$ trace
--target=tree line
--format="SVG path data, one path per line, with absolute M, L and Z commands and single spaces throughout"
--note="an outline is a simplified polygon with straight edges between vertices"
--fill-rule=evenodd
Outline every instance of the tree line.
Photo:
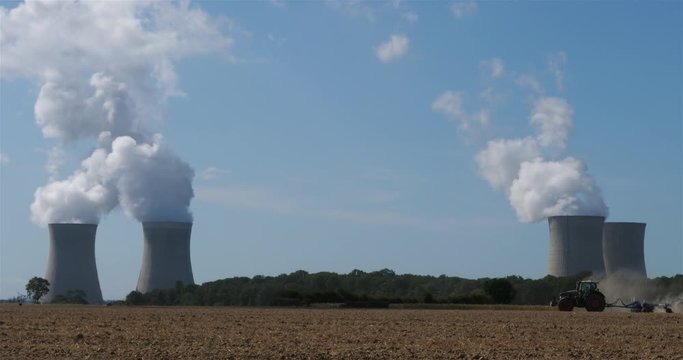
M 198 285 L 185 285 L 178 282 L 174 288 L 154 290 L 145 294 L 135 291 L 129 293 L 123 303 L 134 305 L 248 306 L 305 306 L 315 303 L 330 303 L 352 307 L 385 307 L 392 303 L 508 304 L 529 305 L 546 305 L 561 292 L 574 288 L 576 282 L 592 275 L 588 272 L 569 277 L 546 276 L 540 279 L 528 279 L 518 276 L 495 278 L 467 279 L 458 277 L 400 274 L 388 269 L 371 272 L 354 270 L 347 274 L 340 274 L 329 272 L 309 273 L 303 270 L 277 276 L 236 277 L 213 281 Z M 659 277 L 652 279 L 621 279 L 613 277 L 601 280 L 599 287 L 609 296 L 607 301 L 615 301 L 617 296 L 622 296 L 624 301 L 632 297 L 643 300 L 662 302 L 683 301 L 683 274 L 670 277 Z M 35 302 L 48 292 L 50 284 L 46 279 L 34 277 L 26 284 L 27 297 Z M 85 293 L 77 288 L 55 296 L 52 303 L 86 303 Z
M 124 303 L 135 305 L 237 306 L 305 306 L 315 303 L 331 303 L 353 307 L 384 307 L 391 303 L 429 303 L 546 305 L 562 291 L 573 289 L 577 281 L 590 277 L 590 273 L 582 273 L 569 277 L 555 277 L 549 275 L 540 279 L 528 279 L 518 276 L 494 278 L 467 279 L 458 277 L 400 274 L 388 269 L 371 272 L 354 270 L 347 274 L 328 272 L 309 273 L 302 270 L 277 276 L 234 277 L 204 283 L 200 285 L 185 285 L 178 283 L 174 288 L 154 290 L 145 294 L 135 291 L 128 294 Z M 669 278 L 663 277 L 652 279 L 636 280 L 651 293 L 683 296 L 683 274 Z

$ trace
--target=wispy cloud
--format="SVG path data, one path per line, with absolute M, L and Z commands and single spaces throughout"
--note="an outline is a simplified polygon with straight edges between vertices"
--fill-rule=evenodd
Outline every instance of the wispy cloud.
M 250 38 L 253 36 L 252 32 L 247 29 L 243 26 L 236 20 L 233 18 L 226 17 L 222 17 L 218 19 L 218 23 L 230 33 L 236 36 L 240 36 L 246 38 Z
M 10 159 L 8 155 L 5 153 L 0 153 L 0 166 L 1 166 L 9 164 Z
M 413 23 L 417 22 L 418 18 L 418 16 L 415 12 L 409 11 L 407 11 L 402 14 L 402 18 L 409 22 L 409 23 Z
M 490 106 L 495 107 L 499 106 L 505 102 L 506 98 L 506 94 L 501 92 L 496 91 L 493 87 L 489 87 L 480 92 L 479 97 L 486 102 Z
M 477 11 L 478 7 L 477 3 L 474 1 L 458 1 L 452 4 L 451 4 L 450 8 L 454 16 L 459 19 L 462 19 L 468 16 L 474 15 Z
M 405 1 L 399 0 L 394 0 L 391 2 L 394 10 L 400 13 L 401 18 L 405 20 L 410 23 L 415 23 L 418 19 L 418 15 L 407 6 Z
M 271 33 L 270 32 L 267 36 L 268 40 L 270 41 L 277 46 L 283 46 L 286 42 L 286 38 L 282 38 L 275 35 Z
M 390 39 L 386 42 L 379 45 L 375 50 L 377 58 L 382 62 L 387 63 L 395 60 L 405 55 L 408 49 L 409 45 L 409 40 L 406 36 L 402 35 L 398 35 L 394 34 L 396 35 L 391 35 Z
M 392 202 L 396 200 L 400 197 L 399 193 L 395 191 L 383 190 L 377 190 L 368 193 L 364 195 L 364 199 L 369 203 L 376 204 L 384 204 Z
M 216 178 L 222 175 L 226 175 L 230 173 L 230 171 L 217 168 L 218 167 L 211 166 L 199 173 L 199 178 L 200 178 L 204 180 L 211 180 Z
M 285 0 L 271 0 L 269 1 L 272 6 L 280 8 L 283 7 L 285 7 L 286 3 Z
M 353 211 L 338 209 L 324 210 L 318 214 L 325 219 L 354 223 L 378 225 L 405 226 L 419 228 L 432 231 L 445 231 L 449 229 L 450 220 L 433 220 L 410 216 L 396 212 L 384 211 Z
M 555 79 L 557 90 L 561 92 L 564 90 L 564 86 L 565 72 L 564 68 L 567 61 L 567 56 L 565 52 L 560 52 L 553 54 L 549 57 L 549 61 L 548 66 Z
M 328 208 L 316 206 L 308 199 L 286 196 L 266 188 L 248 187 L 205 187 L 196 189 L 196 199 L 200 201 L 240 208 L 286 215 L 323 219 L 348 223 L 388 226 L 401 226 L 439 232 L 455 232 L 465 227 L 477 227 L 493 225 L 509 225 L 515 223 L 511 221 L 489 218 L 430 218 L 415 216 L 393 211 L 374 211 L 352 209 L 352 210 L 333 207 Z
M 516 81 L 515 79 L 516 84 L 524 88 L 528 88 L 532 90 L 537 94 L 544 94 L 544 88 L 540 83 L 535 76 L 528 74 L 524 74 L 517 76 Z
M 226 205 L 242 208 L 271 212 L 281 214 L 299 214 L 305 211 L 301 200 L 280 195 L 266 188 L 252 187 L 201 187 L 195 190 L 196 199 L 201 201 Z
M 432 104 L 432 108 L 433 110 L 454 118 L 459 119 L 464 117 L 462 94 L 463 93 L 449 90 L 440 95 Z
M 489 59 L 480 61 L 480 69 L 485 72 L 486 75 L 491 78 L 497 78 L 501 77 L 504 73 L 505 69 L 504 68 L 504 63 L 502 59 L 498 58 Z
M 358 211 L 330 210 L 321 214 L 324 218 L 353 223 L 377 225 L 400 226 L 405 226 L 435 232 L 445 232 L 449 233 L 458 232 L 465 228 L 472 228 L 496 226 L 509 226 L 514 225 L 514 221 L 492 218 L 425 218 L 406 215 L 397 212 L 367 211 Z
M 66 161 L 66 155 L 62 146 L 56 146 L 47 151 L 47 160 L 45 168 L 51 178 L 55 179 L 59 177 L 59 171 Z
M 489 110 L 483 109 L 476 113 L 468 113 L 464 110 L 463 101 L 464 93 L 456 91 L 448 90 L 440 95 L 432 104 L 432 109 L 437 112 L 441 113 L 457 121 L 460 129 L 467 132 L 474 132 L 474 129 L 488 126 L 489 122 Z
M 328 0 L 327 3 L 330 7 L 348 16 L 353 17 L 360 18 L 364 18 L 369 21 L 374 22 L 375 20 L 375 12 L 367 3 L 360 0 Z

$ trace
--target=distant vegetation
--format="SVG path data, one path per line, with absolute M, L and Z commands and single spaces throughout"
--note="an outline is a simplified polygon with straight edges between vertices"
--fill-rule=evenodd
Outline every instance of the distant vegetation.
M 134 305 L 261 306 L 307 306 L 313 303 L 333 303 L 353 307 L 386 307 L 389 303 L 474 304 L 487 304 L 504 303 L 526 305 L 545 305 L 562 291 L 574 288 L 576 281 L 588 277 L 591 273 L 583 273 L 576 276 L 559 278 L 550 276 L 535 280 L 514 276 L 503 278 L 485 278 L 473 280 L 456 277 L 414 275 L 408 274 L 398 275 L 393 270 L 385 269 L 368 273 L 356 269 L 346 275 L 327 272 L 313 273 L 302 271 L 274 276 L 237 277 L 209 282 L 199 285 L 184 285 L 179 282 L 175 288 L 154 291 L 144 294 L 134 291 L 127 295 L 126 303 Z M 673 294 L 683 294 L 683 274 L 670 278 L 662 277 L 646 281 L 649 285 Z
M 59 294 L 55 296 L 51 303 L 56 304 L 88 304 L 86 298 L 86 294 L 83 290 L 75 289 L 70 289 L 64 294 Z

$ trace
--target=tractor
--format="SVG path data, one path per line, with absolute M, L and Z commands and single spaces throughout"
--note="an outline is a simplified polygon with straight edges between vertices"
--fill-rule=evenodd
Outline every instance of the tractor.
M 559 300 L 557 303 L 559 311 L 572 311 L 574 307 L 583 307 L 590 312 L 600 312 L 604 310 L 606 306 L 605 295 L 598 289 L 596 281 L 585 280 L 577 282 L 576 289 L 563 292 L 559 295 Z

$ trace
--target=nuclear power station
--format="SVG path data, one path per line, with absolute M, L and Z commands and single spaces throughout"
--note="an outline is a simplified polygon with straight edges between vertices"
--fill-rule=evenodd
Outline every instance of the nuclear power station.
M 179 281 L 185 284 L 194 284 L 190 255 L 190 243 L 192 223 L 188 222 L 143 222 L 144 248 L 142 264 L 136 290 L 143 293 L 156 289 L 171 288 Z
M 80 290 L 84 292 L 88 303 L 95 304 L 104 303 L 99 282 L 95 258 L 95 241 L 97 228 L 97 224 L 76 224 L 54 223 L 49 225 L 50 245 L 46 278 L 50 284 L 48 293 L 40 301 L 50 303 L 58 295 L 64 295 L 70 290 Z
M 591 271 L 595 276 L 608 275 L 617 275 L 627 277 L 646 277 L 646 269 L 644 257 L 644 247 L 645 223 L 625 222 L 604 222 L 605 218 L 601 216 L 553 216 L 548 218 L 550 237 L 548 268 L 548 274 L 555 276 L 571 276 L 583 271 Z
M 644 240 L 646 223 L 624 222 L 605 222 L 603 232 L 603 253 L 605 268 L 608 276 L 614 275 L 628 277 L 644 278 L 647 276 L 644 257 Z
M 600 216 L 553 216 L 548 218 L 550 237 L 548 268 L 548 274 L 555 276 L 570 276 L 583 271 L 590 271 L 594 274 L 604 274 L 603 248 L 602 244 L 604 217 Z
M 548 274 L 556 277 L 571 276 L 588 270 L 598 277 L 603 275 L 642 278 L 647 276 L 644 255 L 644 240 L 646 224 L 633 222 L 605 222 L 604 216 L 550 216 L 548 220 L 550 239 L 548 266 Z M 82 290 L 89 304 L 99 304 L 103 302 L 95 258 L 95 244 L 97 224 L 51 223 L 49 227 L 50 246 L 46 278 L 50 284 L 48 293 L 40 301 L 50 303 L 58 295 L 65 295 L 71 290 Z M 194 284 L 190 253 L 192 222 L 143 222 L 144 246 L 142 263 L 136 288 L 138 292 L 146 293 L 156 289 L 174 288 L 177 283 Z
M 83 291 L 86 301 L 91 304 L 100 304 L 104 302 L 99 282 L 95 258 L 95 244 L 97 224 L 49 223 L 50 247 L 46 277 L 50 284 L 48 293 L 41 298 L 41 302 L 51 303 L 57 295 L 65 295 L 71 290 Z M 191 222 L 143 222 L 144 246 L 143 259 L 136 290 L 145 293 L 155 289 L 173 288 L 179 280 L 184 284 L 194 284 L 190 255 Z

